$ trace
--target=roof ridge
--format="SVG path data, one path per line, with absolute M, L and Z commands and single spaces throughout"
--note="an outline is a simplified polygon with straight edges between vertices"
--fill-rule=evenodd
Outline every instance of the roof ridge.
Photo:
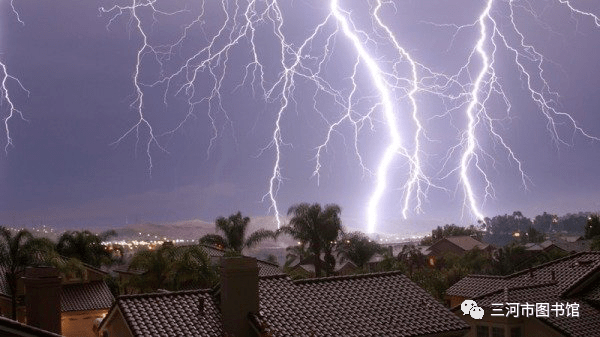
M 312 278 L 295 280 L 291 281 L 296 284 L 315 283 L 343 280 L 359 279 L 384 276 L 403 275 L 405 274 L 401 271 L 390 271 L 386 272 L 380 272 L 359 274 L 338 276 L 333 276 L 318 278 Z
M 507 292 L 513 290 L 533 289 L 533 288 L 544 287 L 548 286 L 555 285 L 559 282 L 556 281 L 552 281 L 548 282 L 545 282 L 533 284 L 520 285 L 511 287 L 505 285 L 494 290 L 489 291 L 477 296 L 473 298 L 473 300 L 481 298 L 497 293 Z
M 289 277 L 286 273 L 282 272 L 281 273 L 270 275 L 260 276 L 259 274 L 259 280 L 265 280 L 283 278 L 287 278 Z
M 481 278 L 485 278 L 500 279 L 505 279 L 508 277 L 504 275 L 496 275 L 478 274 L 470 274 L 466 276 L 465 277 Z
M 594 274 L 598 273 L 600 270 L 600 262 L 597 266 L 591 269 L 576 280 L 567 288 L 562 292 L 559 295 L 564 296 L 570 293 L 580 285 L 585 282 L 587 278 Z
M 550 261 L 547 262 L 536 266 L 521 270 L 505 276 L 505 277 L 510 278 L 521 275 L 521 274 L 528 273 L 532 270 L 538 270 L 554 264 L 568 260 L 583 255 L 591 254 L 596 255 L 600 255 L 600 251 L 586 251 L 582 252 L 578 252 L 573 254 L 570 254 L 564 257 Z
M 208 288 L 204 289 L 198 289 L 188 290 L 176 291 L 158 292 L 148 293 L 136 294 L 120 295 L 114 300 L 117 301 L 125 299 L 145 298 L 149 298 L 163 296 L 172 296 L 190 294 L 210 293 L 214 289 Z

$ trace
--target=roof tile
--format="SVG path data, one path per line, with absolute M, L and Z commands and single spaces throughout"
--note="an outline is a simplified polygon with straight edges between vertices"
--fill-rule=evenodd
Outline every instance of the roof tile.
M 72 311 L 81 311 L 88 310 L 107 309 L 111 307 L 114 298 L 108 287 L 104 281 L 97 281 L 87 283 L 64 285 L 62 286 L 61 303 L 61 312 Z

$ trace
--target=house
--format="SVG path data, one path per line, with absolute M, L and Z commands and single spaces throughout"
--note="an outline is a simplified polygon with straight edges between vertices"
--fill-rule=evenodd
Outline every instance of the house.
M 66 336 L 89 337 L 96 336 L 93 330 L 94 320 L 105 315 L 113 302 L 114 297 L 104 280 L 108 273 L 92 266 L 83 263 L 83 271 L 81 275 L 55 275 L 59 282 L 57 292 L 60 296 L 57 310 L 60 329 L 45 329 L 47 330 L 61 333 Z M 10 316 L 12 309 L 12 298 L 5 271 L 0 272 L 0 310 L 3 316 Z M 27 298 L 31 296 L 26 290 L 27 277 L 18 279 L 17 292 L 19 300 L 17 320 L 24 323 L 28 315 L 26 307 Z M 24 275 L 25 277 L 28 270 L 46 270 L 43 268 L 27 268 Z M 27 318 L 28 325 L 31 322 Z
M 401 273 L 395 272 L 341 276 L 293 281 L 285 274 L 260 276 L 256 259 L 244 257 L 235 257 L 222 259 L 220 288 L 121 296 L 116 299 L 108 314 L 99 326 L 99 336 L 222 336 L 226 335 L 239 337 L 256 336 L 391 336 L 462 336 L 468 331 L 469 326 Z
M 589 251 L 591 244 L 591 240 L 584 240 L 580 239 L 574 240 L 570 237 L 572 241 L 560 239 L 553 239 L 547 240 L 539 244 L 539 245 L 545 252 L 550 253 L 572 254 L 580 252 Z
M 474 249 L 478 249 L 482 251 L 486 251 L 490 252 L 494 249 L 490 244 L 484 243 L 475 239 L 475 238 L 468 236 L 455 236 L 441 239 L 436 242 L 428 248 L 429 254 L 426 254 L 430 256 L 440 257 L 446 254 L 452 253 L 458 255 L 462 255 L 466 252 Z
M 310 256 L 301 260 L 297 259 L 293 260 L 289 265 L 290 274 L 297 275 L 303 278 L 314 278 L 315 276 L 314 257 Z M 334 275 L 351 275 L 356 273 L 360 269 L 355 263 L 348 259 L 343 259 L 337 258 L 335 264 L 333 271 Z M 324 255 L 322 252 L 321 257 L 321 267 L 324 271 L 326 264 L 324 259 Z
M 506 276 L 471 275 L 462 279 L 447 290 L 446 297 L 455 312 L 468 323 L 472 328 L 468 336 L 600 336 L 600 252 L 582 252 L 529 269 Z M 460 312 L 460 304 L 466 299 L 474 300 L 486 312 L 482 320 L 476 320 Z M 529 306 L 539 304 L 544 308 L 547 303 L 551 310 L 548 318 L 526 311 Z M 515 308 L 520 304 L 520 309 L 515 312 L 519 315 L 509 314 L 508 308 Z M 556 311 L 551 312 L 554 304 Z M 491 316 L 492 312 L 499 316 Z

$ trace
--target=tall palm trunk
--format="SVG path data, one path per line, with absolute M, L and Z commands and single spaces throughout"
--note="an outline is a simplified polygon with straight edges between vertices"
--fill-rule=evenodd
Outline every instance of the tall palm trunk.
M 314 259 L 315 277 L 317 277 L 317 278 L 321 276 L 321 268 L 322 270 L 320 255 L 321 250 L 320 245 L 316 244 L 315 244 L 312 250 L 313 250 Z

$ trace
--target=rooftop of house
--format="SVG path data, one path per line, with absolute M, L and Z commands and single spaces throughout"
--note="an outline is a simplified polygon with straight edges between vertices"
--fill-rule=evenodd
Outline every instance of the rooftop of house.
M 479 306 L 490 307 L 492 303 L 565 303 L 569 302 L 579 304 L 579 317 L 575 319 L 571 317 L 551 315 L 547 318 L 538 318 L 563 333 L 571 336 L 600 335 L 600 311 L 597 306 L 600 302 L 600 252 L 582 252 L 529 269 L 506 276 L 471 275 L 464 278 L 448 289 L 446 293 L 449 296 L 458 296 L 475 300 Z
M 552 245 L 557 247 L 561 249 L 566 252 L 578 252 L 589 251 L 591 244 L 591 240 L 583 240 L 569 241 L 561 239 L 551 239 L 543 242 L 538 245 L 543 249 L 546 249 Z
M 110 308 L 114 300 L 114 297 L 104 281 L 97 281 L 87 283 L 62 285 L 61 306 L 61 312 L 74 311 L 84 311 Z
M 451 237 L 444 238 L 448 241 L 466 251 L 471 250 L 477 247 L 482 250 L 488 248 L 490 244 L 484 243 L 469 236 L 455 236 Z M 445 239 L 439 240 L 441 241 Z
M 293 281 L 285 275 L 261 277 L 259 281 L 260 312 L 249 317 L 257 330 L 275 336 L 352 336 L 369 334 L 374 335 L 417 336 L 438 333 L 447 333 L 451 336 L 462 336 L 469 326 L 401 273 L 397 272 L 380 273 Z M 176 336 L 181 335 L 222 336 L 223 330 L 218 302 L 218 292 L 211 290 L 190 291 L 122 296 L 118 297 L 102 325 L 106 324 L 109 318 L 117 309 L 121 311 L 134 336 Z
M 195 290 L 191 291 L 167 292 L 148 294 L 119 296 L 106 318 L 110 317 L 116 306 L 120 311 L 134 336 L 220 336 L 224 334 L 220 311 L 211 290 Z M 105 318 L 100 327 L 107 322 Z
M 5 317 L 0 316 L 0 336 L 24 336 L 31 337 L 29 336 L 42 337 L 63 337 L 61 335 L 41 329 L 21 323 Z
M 552 273 L 557 284 L 558 290 L 562 293 L 584 281 L 591 276 L 600 272 L 600 252 L 581 252 L 534 267 L 530 269 L 524 270 L 505 276 L 477 275 L 469 275 L 457 282 L 446 291 L 446 295 L 472 298 L 484 293 L 508 287 L 547 283 L 553 281 Z
M 113 302 L 114 298 L 108 287 L 104 281 L 91 281 L 93 282 L 62 283 L 61 307 L 61 311 L 74 311 L 104 309 L 109 308 Z M 11 292 L 8 284 L 6 267 L 0 265 L 0 295 L 11 298 Z M 90 269 L 102 274 L 107 274 L 106 272 L 92 266 L 83 263 L 85 268 Z M 67 259 L 63 257 L 61 259 Z
M 450 312 L 426 292 L 411 281 L 404 274 L 397 272 L 381 273 L 291 281 L 285 276 L 260 278 L 260 312 L 252 318 L 263 332 L 284 336 L 308 336 L 312 335 L 329 336 L 353 336 L 369 334 L 374 335 L 412 336 L 446 332 L 463 332 L 469 326 Z

